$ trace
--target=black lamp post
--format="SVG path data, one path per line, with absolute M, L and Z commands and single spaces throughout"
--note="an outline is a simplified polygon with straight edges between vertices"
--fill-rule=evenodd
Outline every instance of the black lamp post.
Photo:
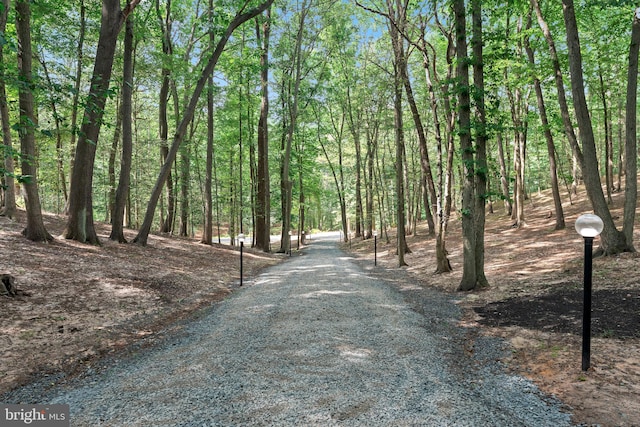
M 289 255 L 291 258 L 292 253 L 292 249 L 291 240 L 292 233 L 290 229 L 288 232 L 289 244 L 288 242 L 289 250 Z
M 582 370 L 587 371 L 590 366 L 591 317 L 592 283 L 592 263 L 593 241 L 602 231 L 604 227 L 601 218 L 593 214 L 583 214 L 576 220 L 575 227 L 576 231 L 584 238 L 584 295 L 583 318 L 583 324 L 582 331 L 583 335 L 582 352 Z
M 374 266 L 377 266 L 377 241 L 378 231 L 376 230 L 373 231 L 374 239 Z
M 240 286 L 244 285 L 243 284 L 243 249 L 244 241 L 245 237 L 243 233 L 241 233 L 237 236 L 240 246 Z

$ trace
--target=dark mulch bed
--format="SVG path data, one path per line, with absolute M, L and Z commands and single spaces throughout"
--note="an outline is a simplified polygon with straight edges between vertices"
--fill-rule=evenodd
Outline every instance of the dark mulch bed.
M 559 333 L 582 334 L 583 301 L 583 289 L 564 288 L 556 292 L 540 296 L 520 297 L 512 298 L 473 308 L 481 316 L 479 323 L 488 326 L 519 326 L 525 328 Z M 592 335 L 597 337 L 616 338 L 640 338 L 640 294 L 639 290 L 611 289 L 593 291 L 592 297 Z

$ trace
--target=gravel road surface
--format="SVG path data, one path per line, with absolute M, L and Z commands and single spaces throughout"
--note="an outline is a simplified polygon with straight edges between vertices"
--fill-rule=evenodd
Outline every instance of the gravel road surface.
M 501 340 L 472 336 L 457 324 L 460 314 L 451 296 L 418 287 L 400 270 L 387 270 L 354 260 L 336 247 L 335 240 L 314 239 L 304 253 L 266 271 L 175 333 L 150 348 L 140 348 L 74 380 L 63 382 L 44 393 L 37 384 L 10 393 L 8 403 L 62 403 L 70 405 L 72 426 L 472 426 L 570 426 L 570 416 L 555 399 L 544 395 L 530 381 L 506 373 L 498 360 L 507 351 Z

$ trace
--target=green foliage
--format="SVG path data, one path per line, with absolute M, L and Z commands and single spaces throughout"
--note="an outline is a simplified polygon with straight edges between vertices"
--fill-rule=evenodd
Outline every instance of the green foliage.
M 315 226 L 335 227 L 340 219 L 338 193 L 332 171 L 342 155 L 343 195 L 352 222 L 355 210 L 356 136 L 360 139 L 363 164 L 367 163 L 367 143 L 374 145 L 374 194 L 376 215 L 381 208 L 387 222 L 393 223 L 393 181 L 395 163 L 392 77 L 393 67 L 387 21 L 351 3 L 313 0 L 305 18 L 300 67 L 302 74 L 290 172 L 293 183 L 294 224 L 298 219 L 300 191 L 305 193 L 309 221 Z M 511 109 L 515 92 L 520 91 L 520 108 L 527 113 L 528 127 L 527 178 L 530 186 L 545 187 L 548 164 L 532 81 L 534 75 L 541 79 L 562 176 L 570 180 L 571 157 L 558 110 L 548 47 L 534 17 L 531 30 L 524 30 L 529 1 L 483 2 L 485 88 L 481 93 L 475 86 L 461 87 L 454 76 L 448 77 L 447 40 L 435 23 L 435 8 L 446 32 L 451 26 L 448 2 L 422 2 L 411 0 L 408 5 L 408 37 L 417 44 L 419 25 L 424 22 L 429 61 L 436 60 L 431 70 L 444 144 L 452 131 L 456 145 L 453 171 L 471 170 L 490 179 L 492 188 L 481 198 L 504 197 L 498 189 L 500 177 L 497 159 L 496 135 L 503 136 L 508 170 L 511 166 L 515 131 Z M 83 108 L 93 104 L 86 98 L 101 18 L 100 1 L 86 0 L 86 28 L 79 91 L 75 87 L 77 52 L 80 23 L 80 2 L 72 0 L 41 0 L 32 3 L 35 62 L 32 89 L 37 104 L 38 122 L 21 121 L 17 104 L 18 89 L 22 83 L 17 78 L 14 16 L 9 17 L 6 32 L 0 35 L 5 57 L 1 65 L 8 98 L 12 135 L 16 136 L 27 126 L 37 129 L 39 178 L 45 208 L 61 210 L 64 206 L 61 174 L 68 178 L 73 147 L 81 125 Z M 137 225 L 160 167 L 158 110 L 162 68 L 169 70 L 173 85 L 167 100 L 170 140 L 203 66 L 211 54 L 209 32 L 217 39 L 241 3 L 231 0 L 216 2 L 210 18 L 206 3 L 174 0 L 170 10 L 172 54 L 163 54 L 159 19 L 153 2 L 142 2 L 135 10 L 134 153 L 131 193 L 133 225 Z M 220 222 L 228 222 L 242 205 L 245 225 L 249 220 L 252 193 L 251 152 L 255 146 L 260 105 L 259 54 L 254 21 L 235 32 L 215 71 L 215 201 L 220 203 Z M 596 130 L 602 128 L 599 72 L 603 77 L 607 100 L 612 107 L 620 102 L 626 83 L 628 41 L 634 3 L 622 0 L 587 0 L 576 3 L 585 64 L 584 68 Z M 294 48 L 301 12 L 298 3 L 288 2 L 273 5 L 270 53 L 270 114 L 269 118 L 271 197 L 273 223 L 280 220 L 279 163 L 283 138 L 288 127 L 296 65 Z M 94 181 L 94 209 L 98 218 L 107 218 L 110 156 L 117 128 L 122 76 L 122 49 L 119 45 L 109 89 L 101 95 L 107 99 L 102 130 L 97 145 Z M 186 155 L 191 166 L 189 206 L 196 231 L 202 222 L 203 202 L 202 194 L 207 138 L 206 104 L 203 96 L 189 132 Z M 429 155 L 434 168 L 436 153 L 434 119 L 425 80 L 424 57 L 407 41 L 410 78 L 427 133 Z M 483 94 L 486 103 L 487 125 L 483 130 L 474 121 L 469 129 L 447 129 L 447 114 L 457 112 L 457 94 L 467 90 L 472 98 L 471 110 Z M 542 2 L 543 13 L 555 38 L 567 85 L 567 54 L 563 39 L 565 32 L 560 2 Z M 408 177 L 410 188 L 419 188 L 420 157 L 415 130 L 406 104 L 405 133 L 407 140 Z M 479 168 L 474 160 L 461 160 L 476 154 L 474 146 L 460 152 L 456 136 L 486 134 L 488 138 L 488 167 Z M 520 46 L 526 36 L 535 52 L 536 62 L 531 68 Z M 116 145 L 113 174 L 118 172 L 120 151 Z M 173 172 L 181 170 L 184 158 L 177 161 Z M 74 95 L 80 95 L 79 106 L 74 112 Z M 174 172 L 175 188 L 183 183 Z M 78 123 L 74 129 L 71 118 L 78 113 Z M 332 164 L 323 156 L 322 141 Z M 160 1 L 161 15 L 166 3 Z

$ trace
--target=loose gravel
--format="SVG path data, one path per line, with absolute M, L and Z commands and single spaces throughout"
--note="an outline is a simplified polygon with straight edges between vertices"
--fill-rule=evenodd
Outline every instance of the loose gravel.
M 336 247 L 335 240 L 314 239 L 304 253 L 268 270 L 174 334 L 150 348 L 141 348 L 75 380 L 61 382 L 44 393 L 38 383 L 7 394 L 7 403 L 62 403 L 70 405 L 72 426 L 510 426 L 571 426 L 570 417 L 560 402 L 544 394 L 524 378 L 507 374 L 499 361 L 508 351 L 501 340 L 469 335 L 469 330 L 458 326 L 460 314 L 452 296 L 417 286 L 400 270 L 389 271 L 354 260 Z

